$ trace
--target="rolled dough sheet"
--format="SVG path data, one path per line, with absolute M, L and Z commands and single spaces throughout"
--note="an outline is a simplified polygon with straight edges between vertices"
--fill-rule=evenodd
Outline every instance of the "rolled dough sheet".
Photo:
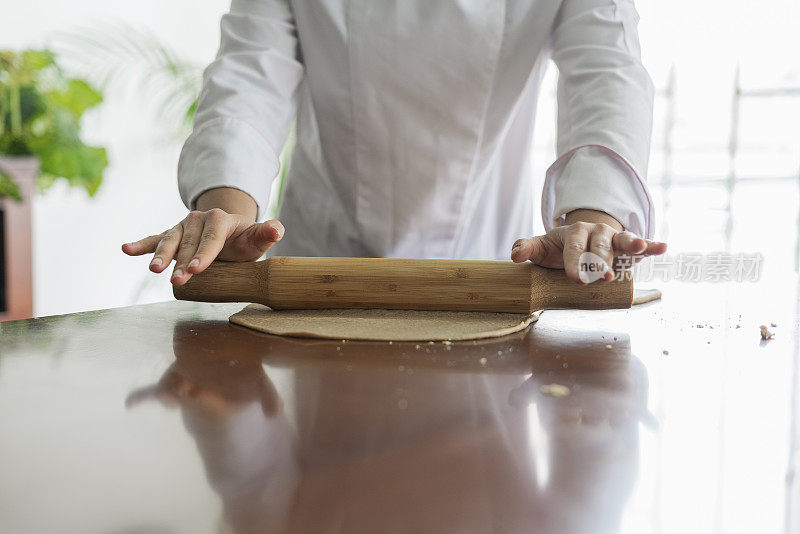
M 661 299 L 662 295 L 661 291 L 657 289 L 634 289 L 633 305 L 639 305 Z
M 294 337 L 384 341 L 422 341 L 467 340 L 502 336 L 522 330 L 538 319 L 538 313 L 529 315 L 506 313 L 393 310 L 344 309 L 312 310 L 273 310 L 260 304 L 252 304 L 230 317 L 230 322 L 266 333 Z
M 262 332 L 292 337 L 384 341 L 452 341 L 477 339 L 504 336 L 524 329 L 537 320 L 541 312 L 529 315 L 523 314 L 480 312 L 463 312 L 361 309 L 289 310 L 273 310 L 260 304 L 252 304 L 230 317 L 230 322 Z M 637 289 L 634 293 L 633 306 L 661 299 L 661 291 L 654 289 Z

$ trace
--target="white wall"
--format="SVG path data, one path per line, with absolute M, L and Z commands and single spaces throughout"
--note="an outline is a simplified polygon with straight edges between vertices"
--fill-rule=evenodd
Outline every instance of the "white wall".
M 100 191 L 93 200 L 81 191 L 58 185 L 34 201 L 35 314 L 44 315 L 171 299 L 166 276 L 157 277 L 146 272 L 147 258 L 128 259 L 119 250 L 120 243 L 163 230 L 177 222 L 185 211 L 177 196 L 175 172 L 179 144 L 160 146 L 156 119 L 140 112 L 133 99 L 109 93 L 102 109 L 90 113 L 85 124 L 86 140 L 108 147 L 111 163 Z M 727 171 L 726 148 L 734 67 L 740 61 L 745 83 L 752 85 L 800 84 L 800 54 L 789 53 L 800 50 L 800 8 L 794 0 L 702 0 L 638 0 L 644 59 L 658 87 L 665 86 L 669 66 L 677 65 L 678 87 L 675 171 L 685 175 L 724 176 Z M 50 31 L 103 20 L 126 20 L 130 25 L 147 27 L 178 52 L 203 64 L 213 57 L 218 41 L 218 21 L 229 0 L 184 0 L 124 2 L 97 0 L 14 2 L 13 17 L 0 17 L 0 48 L 19 48 L 38 45 Z M 797 107 L 775 108 L 774 104 L 749 104 L 743 112 L 745 148 L 741 165 L 761 173 L 790 174 L 797 171 L 799 139 Z M 553 156 L 552 72 L 545 82 L 536 133 L 535 165 L 540 178 Z M 653 180 L 660 176 L 661 125 L 656 123 L 651 171 Z

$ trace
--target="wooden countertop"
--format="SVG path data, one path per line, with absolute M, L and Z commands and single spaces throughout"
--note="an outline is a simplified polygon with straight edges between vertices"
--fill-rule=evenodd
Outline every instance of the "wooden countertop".
M 291 339 L 259 334 L 227 324 L 227 317 L 242 306 L 175 302 L 2 323 L 0 336 L 0 532 L 169 533 L 236 532 L 632 532 L 796 532 L 800 527 L 798 482 L 791 476 L 799 458 L 797 281 L 785 286 L 761 284 L 668 284 L 664 301 L 626 312 L 547 312 L 529 331 L 493 340 L 444 344 L 349 342 Z M 567 386 L 571 394 L 560 398 L 542 392 L 549 383 Z M 775 323 L 773 341 L 760 342 L 757 325 Z

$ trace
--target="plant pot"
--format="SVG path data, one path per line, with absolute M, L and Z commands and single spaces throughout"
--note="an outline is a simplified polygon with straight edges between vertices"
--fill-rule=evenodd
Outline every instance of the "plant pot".
M 0 156 L 0 171 L 6 174 L 19 185 L 22 201 L 5 198 L 0 198 L 0 321 L 5 320 L 30 318 L 33 314 L 32 252 L 31 197 L 36 179 L 39 173 L 39 159 L 31 156 Z

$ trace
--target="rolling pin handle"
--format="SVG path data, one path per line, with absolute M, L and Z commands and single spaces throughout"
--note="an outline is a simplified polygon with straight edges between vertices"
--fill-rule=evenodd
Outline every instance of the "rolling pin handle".
M 215 261 L 202 272 L 190 278 L 185 284 L 179 286 L 173 285 L 173 294 L 177 300 L 184 300 L 206 302 L 253 302 L 268 305 L 266 286 L 268 261 L 256 262 L 227 262 Z

